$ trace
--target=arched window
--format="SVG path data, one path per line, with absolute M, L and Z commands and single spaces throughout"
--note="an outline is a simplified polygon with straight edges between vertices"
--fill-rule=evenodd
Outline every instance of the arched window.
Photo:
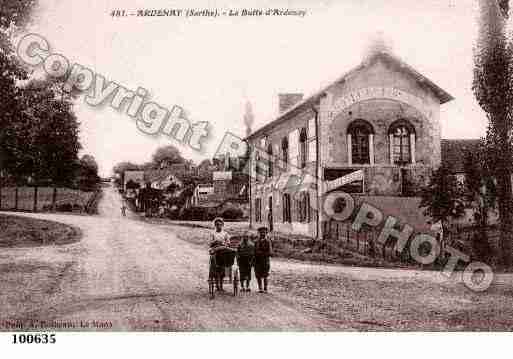
M 299 141 L 299 150 L 300 168 L 304 168 L 306 166 L 307 158 L 307 135 L 306 128 L 302 128 L 300 132 Z
M 374 133 L 372 125 L 366 121 L 362 120 L 355 120 L 349 125 L 347 133 L 348 133 L 348 152 L 351 165 L 352 164 L 374 164 L 373 143 L 373 137 Z
M 391 125 L 389 131 L 390 153 L 391 163 L 394 164 L 401 165 L 415 162 L 415 131 L 413 126 L 408 121 L 402 120 L 398 120 Z
M 273 177 L 273 162 L 274 164 L 273 156 L 273 152 L 272 145 L 273 144 L 269 143 L 267 148 L 268 162 L 268 172 L 267 174 L 269 178 Z
M 289 152 L 289 146 L 288 137 L 286 136 L 287 137 L 283 137 L 281 145 L 282 149 L 282 156 L 283 162 L 286 166 L 288 164 Z

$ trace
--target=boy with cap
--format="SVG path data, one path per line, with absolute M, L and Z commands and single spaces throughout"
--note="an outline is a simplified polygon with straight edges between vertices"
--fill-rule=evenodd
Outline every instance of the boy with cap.
M 250 290 L 251 272 L 251 268 L 253 265 L 254 260 L 255 248 L 253 244 L 249 239 L 249 234 L 246 232 L 242 239 L 237 248 L 237 262 L 239 269 L 240 276 L 241 290 L 249 292 Z M 246 289 L 244 286 L 244 282 L 246 282 Z
M 268 236 L 268 229 L 264 226 L 258 228 L 258 239 L 255 244 L 255 264 L 254 268 L 257 281 L 259 289 L 259 293 L 267 293 L 268 289 L 268 277 L 270 269 L 270 258 L 272 254 L 272 246 L 271 241 Z M 262 288 L 262 280 L 263 282 L 263 291 Z

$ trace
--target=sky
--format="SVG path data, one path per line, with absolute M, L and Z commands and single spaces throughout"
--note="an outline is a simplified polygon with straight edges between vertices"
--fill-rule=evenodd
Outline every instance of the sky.
M 166 1 L 118 0 L 92 1 L 40 0 L 41 4 L 29 29 L 47 39 L 53 52 L 61 53 L 73 63 L 79 63 L 132 90 L 142 87 L 149 91 L 151 100 L 169 109 L 176 105 L 181 106 L 193 122 L 209 121 L 211 134 L 200 152 L 166 136 L 149 136 L 138 130 L 132 118 L 109 107 L 96 108 L 89 105 L 81 98 L 77 99 L 74 109 L 80 122 L 82 153 L 92 154 L 98 162 L 101 175 L 110 175 L 113 166 L 120 161 L 147 162 L 157 147 L 169 144 L 177 146 L 184 156 L 198 162 L 213 155 L 226 130 L 243 137 L 245 133 L 243 118 L 246 102 L 251 102 L 255 118 L 254 130 L 275 118 L 278 112 L 278 93 L 301 92 L 308 96 L 359 63 L 370 38 L 380 31 L 392 45 L 393 52 L 456 98 L 441 107 L 442 138 L 478 138 L 485 134 L 487 120 L 475 100 L 471 91 L 473 65 L 472 50 L 477 33 L 477 3 L 472 0 L 350 0 L 226 1 L 202 0 Z M 129 10 L 166 8 L 199 9 L 215 7 L 222 9 L 249 9 L 284 8 L 306 10 L 305 17 L 225 17 L 215 18 L 133 17 L 117 18 L 109 16 L 113 9 Z

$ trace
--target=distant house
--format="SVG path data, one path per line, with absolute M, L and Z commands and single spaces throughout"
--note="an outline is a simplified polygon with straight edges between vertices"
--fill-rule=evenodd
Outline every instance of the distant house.
M 137 197 L 138 192 L 136 188 L 130 188 L 130 184 L 127 189 L 127 184 L 130 182 L 136 184 L 141 188 L 144 186 L 144 171 L 127 170 L 123 174 L 123 189 L 125 193 L 126 198 L 133 199 Z
M 219 211 L 231 207 L 240 208 L 245 215 L 249 212 L 248 195 L 248 176 L 244 173 L 232 171 L 213 171 L 211 174 L 212 182 L 202 183 L 197 185 L 194 190 L 193 195 L 186 203 L 186 207 L 194 207 L 215 208 Z M 225 169 L 219 166 L 215 169 Z
M 132 181 L 141 185 L 141 187 L 144 183 L 144 171 L 132 170 L 128 170 L 123 173 L 123 189 L 127 190 L 126 189 L 126 184 L 130 181 Z
M 168 188 L 171 184 L 175 184 L 178 187 L 182 187 L 183 183 L 174 172 L 170 169 L 164 169 L 160 170 L 152 170 L 144 171 L 144 183 L 150 183 L 152 189 L 164 190 Z
M 214 193 L 214 187 L 212 183 L 205 183 L 203 184 L 199 184 L 195 187 L 193 195 L 191 199 L 191 205 L 194 206 L 198 206 L 208 201 L 210 196 Z
M 232 199 L 248 201 L 247 192 L 249 178 L 246 174 L 233 171 L 217 171 L 213 173 L 213 182 L 214 190 L 212 198 L 221 201 Z

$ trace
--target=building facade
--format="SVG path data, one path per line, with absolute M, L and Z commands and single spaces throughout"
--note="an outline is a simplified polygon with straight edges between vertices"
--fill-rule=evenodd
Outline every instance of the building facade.
M 253 149 L 251 156 L 251 224 L 268 226 L 280 232 L 301 234 L 320 238 L 323 224 L 327 219 L 317 209 L 325 192 L 340 190 L 360 196 L 414 196 L 418 188 L 426 182 L 432 169 L 440 165 L 441 153 L 440 106 L 453 99 L 449 94 L 395 56 L 387 52 L 375 52 L 356 67 L 313 96 L 303 99 L 297 94 L 280 95 L 280 115 L 273 121 L 251 134 L 247 139 Z

